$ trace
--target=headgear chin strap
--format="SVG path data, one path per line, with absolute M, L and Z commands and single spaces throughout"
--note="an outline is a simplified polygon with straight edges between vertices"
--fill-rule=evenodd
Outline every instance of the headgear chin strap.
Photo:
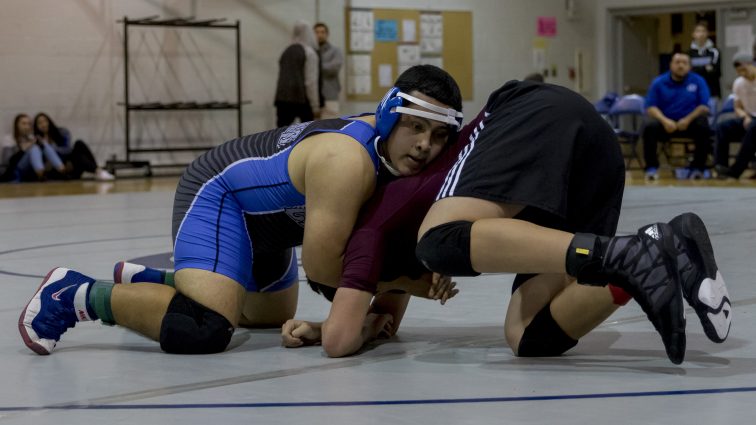
M 401 176 L 401 173 L 391 165 L 391 164 L 380 152 L 379 148 L 378 143 L 381 138 L 380 134 L 374 140 L 374 148 L 377 155 L 386 169 L 394 176 Z

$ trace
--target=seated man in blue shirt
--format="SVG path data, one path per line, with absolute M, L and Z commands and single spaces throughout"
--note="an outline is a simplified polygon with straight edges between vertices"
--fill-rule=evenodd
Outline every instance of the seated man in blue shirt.
M 646 169 L 646 178 L 650 180 L 658 180 L 658 168 L 657 145 L 658 141 L 667 141 L 672 137 L 688 137 L 693 139 L 695 143 L 694 157 L 688 168 L 688 178 L 703 178 L 706 172 L 706 162 L 710 147 L 710 130 L 707 117 L 709 112 L 708 105 L 710 94 L 705 80 L 700 76 L 691 72 L 690 56 L 686 53 L 675 53 L 672 58 L 669 71 L 657 77 L 650 86 L 646 99 L 646 110 L 650 119 L 646 124 L 643 134 Z

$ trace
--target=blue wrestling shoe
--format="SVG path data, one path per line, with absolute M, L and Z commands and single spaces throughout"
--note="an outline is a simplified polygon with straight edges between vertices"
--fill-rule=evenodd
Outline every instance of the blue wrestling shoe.
M 712 341 L 718 343 L 724 342 L 729 334 L 732 318 L 732 307 L 725 283 L 717 267 L 708 233 L 704 224 L 700 217 L 693 213 L 685 213 L 672 219 L 669 224 L 680 238 L 676 244 L 679 252 L 678 259 L 678 269 L 681 273 L 683 295 L 690 306 L 694 309 L 700 320 L 706 335 Z
M 27 347 L 36 353 L 42 355 L 47 355 L 52 352 L 63 333 L 74 326 L 79 321 L 93 320 L 94 313 L 87 306 L 88 289 L 95 280 L 75 271 L 59 267 L 50 271 L 20 315 L 18 326 L 22 338 Z
M 114 266 L 114 283 L 156 283 L 161 284 L 165 283 L 165 279 L 166 275 L 165 271 L 160 270 L 132 263 L 121 261 Z

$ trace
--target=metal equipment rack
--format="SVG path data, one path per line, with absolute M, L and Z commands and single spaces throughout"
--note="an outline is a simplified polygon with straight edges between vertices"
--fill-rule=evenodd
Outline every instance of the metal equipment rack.
M 114 159 L 107 162 L 106 168 L 115 174 L 116 170 L 128 168 L 144 168 L 147 176 L 151 176 L 153 167 L 179 167 L 187 164 L 151 164 L 149 160 L 134 160 L 134 154 L 166 152 L 206 151 L 214 146 L 173 146 L 141 148 L 132 145 L 130 128 L 132 112 L 158 111 L 197 110 L 224 110 L 237 111 L 237 134 L 240 138 L 242 134 L 242 105 L 248 103 L 242 101 L 241 80 L 240 21 L 236 20 L 234 24 L 224 23 L 226 18 L 197 20 L 193 17 L 161 19 L 156 15 L 138 19 L 130 19 L 125 15 L 122 20 L 116 21 L 123 24 L 124 37 L 123 41 L 124 61 L 124 100 L 123 104 L 125 116 L 125 162 Z M 131 27 L 156 27 L 226 29 L 235 30 L 236 82 L 236 100 L 231 102 L 224 101 L 196 102 L 191 101 L 162 103 L 163 102 L 135 103 L 130 102 L 129 82 L 130 78 L 129 65 L 129 31 Z

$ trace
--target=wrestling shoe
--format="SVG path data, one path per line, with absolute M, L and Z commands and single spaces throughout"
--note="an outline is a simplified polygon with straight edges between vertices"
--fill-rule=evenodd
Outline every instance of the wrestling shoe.
M 138 264 L 121 261 L 114 266 L 114 283 L 118 284 L 123 283 L 165 283 L 165 271 L 151 268 Z
M 682 291 L 687 302 L 694 309 L 700 320 L 706 335 L 712 342 L 721 343 L 725 341 L 729 333 L 732 317 L 732 307 L 725 283 L 717 267 L 708 233 L 704 224 L 700 217 L 693 213 L 685 213 L 672 219 L 669 224 L 680 238 L 677 242 L 677 248 L 680 253 L 677 260 L 682 280 Z
M 680 274 L 677 265 L 678 251 L 675 246 L 674 232 L 669 224 L 657 223 L 640 228 L 635 235 L 612 237 L 607 237 L 584 233 L 576 233 L 567 252 L 566 269 L 568 274 L 575 277 L 580 284 L 604 286 L 610 283 L 622 289 L 633 297 L 643 310 L 661 336 L 668 357 L 675 364 L 681 363 L 684 358 L 686 342 L 684 308 Z
M 677 266 L 678 251 L 675 246 L 674 233 L 670 225 L 659 223 L 645 226 L 639 229 L 636 235 L 611 238 L 604 259 L 604 267 L 623 279 L 611 282 L 627 291 L 637 301 L 661 337 L 668 357 L 674 364 L 682 363 L 686 351 L 685 317 L 680 275 Z
M 86 303 L 89 288 L 95 280 L 75 271 L 59 267 L 50 271 L 29 302 L 22 311 L 18 323 L 18 327 L 22 338 L 27 347 L 36 353 L 42 355 L 47 355 L 52 352 L 63 333 L 75 326 L 78 321 L 92 320 L 94 313 L 88 310 Z

